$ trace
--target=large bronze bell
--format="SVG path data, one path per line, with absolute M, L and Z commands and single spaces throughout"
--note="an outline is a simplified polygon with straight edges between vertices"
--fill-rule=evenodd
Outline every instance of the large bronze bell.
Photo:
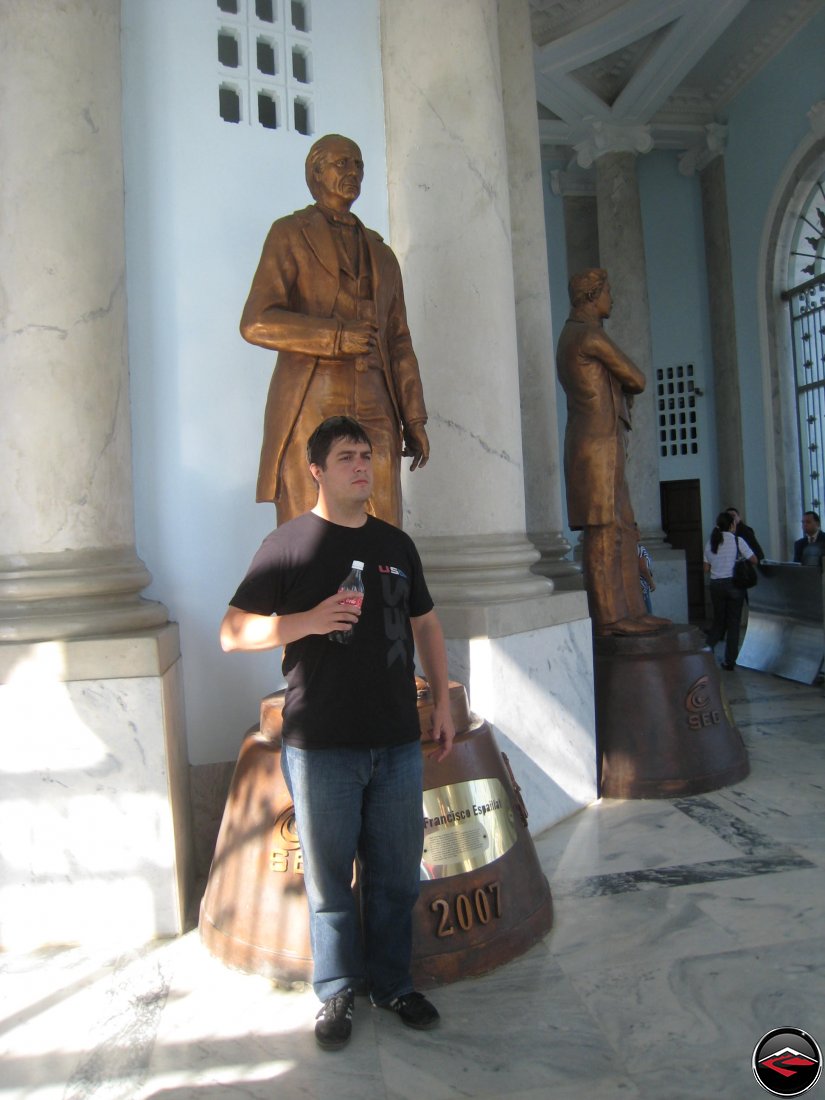
M 492 970 L 529 949 L 552 926 L 552 898 L 527 827 L 527 813 L 505 757 L 499 752 L 489 725 L 470 713 L 463 685 L 450 684 L 451 712 L 458 732 L 451 755 L 439 765 L 430 758 L 434 747 L 423 741 L 425 835 L 420 896 L 414 912 L 413 974 L 417 985 L 424 988 Z M 199 928 L 202 941 L 210 953 L 232 967 L 283 981 L 311 981 L 312 970 L 307 902 L 303 884 L 301 854 L 292 805 L 280 768 L 282 692 L 262 699 L 260 725 L 246 734 L 235 769 L 200 914 Z M 418 684 L 421 731 L 429 730 L 432 703 L 425 684 Z M 357 889 L 357 864 L 353 888 Z
M 750 772 L 747 752 L 723 692 L 715 659 L 695 627 L 674 624 L 663 633 L 632 637 L 606 637 L 595 639 L 596 722 L 600 764 L 600 794 L 604 797 L 628 799 L 681 797 L 711 791 L 740 781 Z

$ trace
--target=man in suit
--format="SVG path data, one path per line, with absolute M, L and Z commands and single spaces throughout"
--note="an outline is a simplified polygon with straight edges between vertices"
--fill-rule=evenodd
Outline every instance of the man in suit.
M 590 269 L 572 277 L 568 286 L 572 309 L 560 335 L 557 351 L 557 373 L 567 396 L 567 420 L 565 438 L 564 463 L 569 525 L 574 530 L 583 529 L 583 570 L 591 617 L 597 635 L 639 635 L 661 630 L 670 621 L 647 613 L 640 586 L 637 556 L 638 535 L 625 476 L 626 436 L 630 428 L 630 406 L 633 395 L 643 392 L 646 381 L 642 372 L 604 332 L 603 323 L 612 310 L 612 297 L 605 269 Z
M 331 415 L 350 415 L 363 425 L 373 442 L 374 488 L 369 511 L 398 527 L 401 523 L 400 461 L 403 453 L 412 457 L 411 470 L 424 466 L 429 456 L 425 407 L 419 370 L 408 330 L 399 264 L 378 233 L 366 228 L 349 210 L 360 194 L 364 168 L 360 150 L 351 140 L 336 134 L 323 136 L 312 146 L 306 160 L 306 181 L 316 203 L 274 222 L 269 232 L 241 319 L 241 333 L 248 342 L 279 351 L 268 394 L 256 500 L 275 502 L 279 525 L 314 508 L 318 493 L 307 468 L 306 443 L 317 425 Z
M 822 561 L 825 556 L 825 535 L 821 530 L 820 516 L 815 511 L 805 511 L 802 517 L 802 523 L 803 537 L 794 543 L 794 562 L 822 569 Z

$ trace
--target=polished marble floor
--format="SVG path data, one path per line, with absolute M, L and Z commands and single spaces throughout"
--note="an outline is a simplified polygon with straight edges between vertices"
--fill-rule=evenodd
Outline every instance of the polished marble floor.
M 800 1026 L 825 1046 L 825 701 L 821 686 L 809 687 L 743 669 L 723 676 L 725 689 L 750 753 L 752 775 L 733 788 L 675 801 L 616 801 L 596 804 L 542 835 L 536 844 L 556 901 L 554 929 L 538 947 L 496 972 L 432 992 L 444 1020 L 438 1031 L 418 1034 L 358 999 L 351 1045 L 340 1053 L 323 1053 L 315 1045 L 311 1031 L 317 1004 L 311 991 L 281 991 L 262 979 L 231 972 L 205 954 L 194 931 L 178 939 L 107 953 L 63 947 L 25 955 L 0 955 L 0 1096 L 5 1100 L 316 1100 L 447 1100 L 451 1098 L 678 1100 L 767 1096 L 750 1071 L 753 1047 L 773 1027 Z M 809 1095 L 825 1094 L 822 1080 Z

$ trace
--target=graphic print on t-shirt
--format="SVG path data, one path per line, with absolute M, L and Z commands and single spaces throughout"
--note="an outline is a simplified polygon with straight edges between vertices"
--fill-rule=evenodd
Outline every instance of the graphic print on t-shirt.
M 403 570 L 393 566 L 379 566 L 378 570 L 381 580 L 384 609 L 384 626 L 386 639 L 392 643 L 387 652 L 387 669 L 399 660 L 404 664 L 408 657 L 406 625 L 409 589 L 409 582 Z

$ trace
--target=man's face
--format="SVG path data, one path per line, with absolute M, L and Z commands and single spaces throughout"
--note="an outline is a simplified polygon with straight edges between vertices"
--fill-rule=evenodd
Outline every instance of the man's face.
M 613 302 L 611 290 L 609 282 L 605 282 L 598 296 L 594 301 L 600 318 L 608 318 L 611 314 Z
M 820 528 L 813 516 L 809 515 L 803 515 L 802 520 L 802 529 L 805 536 L 808 537 L 815 536 L 818 532 Z
M 736 509 L 728 509 L 727 512 L 731 517 L 734 523 L 734 527 L 738 527 L 738 526 L 741 521 L 739 514 Z
M 373 486 L 372 451 L 369 444 L 341 438 L 330 449 L 324 469 L 314 464 L 310 468 L 321 490 L 329 503 L 347 506 L 366 503 L 371 494 Z
M 319 201 L 324 205 L 334 210 L 348 210 L 359 196 L 364 173 L 364 168 L 360 150 L 355 144 L 345 140 L 331 142 L 327 147 L 314 173 L 317 184 Z

